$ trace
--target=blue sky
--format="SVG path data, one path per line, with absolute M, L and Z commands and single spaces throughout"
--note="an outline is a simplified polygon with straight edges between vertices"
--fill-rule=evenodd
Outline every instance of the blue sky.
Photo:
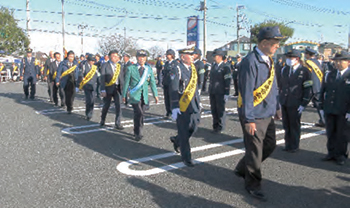
M 89 25 L 84 33 L 88 35 L 94 35 L 99 37 L 84 37 L 84 52 L 98 52 L 98 42 L 101 36 L 116 33 L 124 34 L 125 27 L 127 35 L 136 38 L 139 46 L 146 49 L 156 44 L 164 48 L 172 48 L 177 49 L 186 46 L 186 17 L 196 15 L 202 16 L 202 12 L 195 10 L 199 8 L 200 0 L 105 0 L 101 1 L 93 0 L 65 0 L 66 24 L 66 31 L 75 34 L 79 33 L 78 24 Z M 244 26 L 261 22 L 272 18 L 278 21 L 290 22 L 289 26 L 295 29 L 294 36 L 288 42 L 303 40 L 335 42 L 344 46 L 348 45 L 348 36 L 350 25 L 350 0 L 311 0 L 307 1 L 295 0 L 207 0 L 208 11 L 207 16 L 208 21 L 207 26 L 207 50 L 212 50 L 229 42 L 236 39 L 236 5 L 244 5 L 246 9 L 240 10 L 246 17 Z M 31 29 L 54 31 L 58 32 L 62 31 L 61 20 L 61 0 L 30 0 Z M 31 47 L 35 50 L 47 51 L 51 49 L 60 51 L 62 47 L 62 35 L 51 33 L 34 31 L 30 33 L 32 43 Z M 22 11 L 15 11 L 15 18 L 19 20 L 19 26 L 25 28 L 26 14 L 25 10 L 26 0 L 0 0 L 0 5 L 11 8 L 22 9 Z M 66 48 L 75 50 L 79 55 L 81 51 L 80 36 L 72 35 L 66 35 Z M 248 35 L 245 29 L 240 34 Z M 200 31 L 202 31 L 202 23 L 200 23 Z

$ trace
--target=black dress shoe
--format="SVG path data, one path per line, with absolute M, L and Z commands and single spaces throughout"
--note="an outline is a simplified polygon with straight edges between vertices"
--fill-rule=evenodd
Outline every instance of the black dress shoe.
M 100 129 L 101 128 L 105 126 L 105 122 L 103 122 L 101 121 L 99 125 Z
M 188 167 L 194 167 L 194 165 L 192 161 L 183 161 L 184 164 Z
M 236 169 L 235 168 L 234 173 L 235 175 L 242 178 L 245 178 L 245 174 Z
M 285 147 L 281 150 L 284 151 L 288 151 L 291 150 Z
M 135 141 L 140 141 L 143 137 L 144 136 L 138 135 L 135 136 Z
M 180 153 L 180 151 L 179 147 L 176 143 L 176 136 L 172 136 L 174 137 L 170 137 L 170 141 L 173 143 L 173 147 L 175 151 L 175 152 Z
M 343 166 L 345 163 L 345 159 L 341 157 L 336 159 L 336 164 L 339 164 L 337 165 Z
M 88 121 L 92 120 L 90 119 L 92 118 L 87 116 L 86 119 Z
M 323 127 L 321 128 L 325 127 L 325 124 L 323 123 L 315 123 L 315 126 L 318 127 Z
M 335 158 L 329 155 L 326 155 L 323 159 L 322 157 L 322 161 L 330 161 L 335 159 Z
M 115 129 L 119 130 L 123 130 L 125 128 L 121 125 L 115 125 Z
M 262 201 L 267 201 L 267 199 L 263 193 L 259 190 L 248 190 L 247 188 L 248 193 L 255 198 L 256 198 Z
M 71 114 L 73 112 L 71 111 L 67 111 L 68 114 Z

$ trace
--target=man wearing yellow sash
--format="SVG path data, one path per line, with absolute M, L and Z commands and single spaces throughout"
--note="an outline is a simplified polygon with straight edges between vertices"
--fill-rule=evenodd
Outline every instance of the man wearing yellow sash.
M 18 77 L 19 73 L 19 69 L 18 66 L 14 63 L 12 63 L 11 72 L 12 70 L 12 79 L 13 81 L 17 81 L 19 76 Z
M 124 129 L 121 123 L 122 114 L 121 109 L 121 95 L 123 87 L 124 82 L 124 78 L 123 71 L 120 64 L 116 62 L 118 62 L 118 50 L 111 50 L 109 53 L 109 61 L 105 62 L 101 67 L 100 85 L 101 89 L 101 95 L 103 98 L 103 105 L 100 124 L 100 128 L 104 126 L 107 113 L 111 103 L 112 97 L 115 105 L 115 115 L 116 113 L 115 122 L 115 128 L 119 130 Z
M 307 60 L 306 59 L 305 63 L 307 67 L 310 71 L 312 76 L 313 85 L 312 89 L 313 95 L 312 101 L 314 105 L 317 109 L 319 116 L 319 121 L 314 125 L 321 127 L 325 127 L 325 121 L 324 116 L 321 112 L 321 110 L 318 104 L 319 102 L 317 98 L 318 98 L 321 90 L 322 80 L 323 80 L 324 72 L 320 62 L 316 59 L 315 54 L 318 52 L 310 48 L 306 48 L 305 51 L 305 57 Z
M 60 90 L 59 92 L 59 88 L 56 83 L 57 71 L 61 62 L 61 55 L 59 52 L 55 52 L 53 56 L 55 59 L 47 66 L 49 70 L 46 72 L 49 72 L 48 76 L 47 74 L 47 79 L 51 82 L 49 83 L 50 95 L 50 100 L 52 100 L 54 102 L 55 106 L 58 106 L 58 98 L 57 93 L 60 92 L 59 93 L 61 101 L 61 107 L 64 107 L 65 105 L 63 97 L 63 94 Z
M 49 77 L 50 71 L 51 62 L 55 61 L 54 52 L 52 51 L 49 52 L 49 56 L 46 60 L 44 64 L 44 70 L 43 74 L 44 76 L 44 80 L 45 78 L 48 84 L 48 94 L 50 98 L 50 102 L 53 102 L 53 96 L 52 98 L 51 93 L 53 90 L 53 86 L 52 84 L 53 80 L 50 80 L 50 75 Z
M 73 51 L 69 51 L 67 54 L 67 57 L 59 66 L 56 77 L 56 86 L 59 86 L 62 94 L 62 102 L 66 104 L 68 114 L 72 114 L 71 113 L 73 109 L 73 105 L 76 89 L 76 83 L 78 76 L 78 71 L 79 73 L 78 66 L 77 68 L 78 63 L 75 59 L 75 55 Z
M 30 99 L 34 99 L 35 98 L 37 77 L 39 73 L 39 69 L 37 65 L 34 63 L 36 62 L 35 57 L 32 57 L 32 49 L 27 49 L 27 57 L 23 58 L 21 62 L 20 71 L 20 73 L 21 81 L 23 77 L 23 86 L 25 97 L 25 99 L 28 99 L 29 93 L 29 86 L 30 88 Z
M 94 106 L 94 92 L 96 89 L 96 85 L 98 77 L 98 68 L 95 64 L 96 59 L 91 53 L 87 58 L 87 62 L 83 65 L 81 70 L 79 70 L 78 83 L 79 88 L 80 90 L 84 89 L 85 99 L 86 108 L 85 112 L 86 118 L 89 121 L 92 117 Z
M 191 152 L 189 140 L 193 133 L 195 133 L 200 120 L 200 101 L 198 89 L 198 79 L 197 70 L 193 62 L 194 60 L 193 55 L 194 51 L 194 47 L 179 50 L 181 60 L 178 66 L 170 72 L 171 81 L 170 86 L 170 90 L 172 114 L 172 119 L 176 120 L 178 132 L 178 135 L 170 138 L 176 152 L 181 152 L 181 156 L 182 162 L 189 167 L 194 167 L 191 156 Z
M 278 26 L 273 27 L 265 27 L 260 29 L 258 36 L 258 46 L 243 59 L 239 67 L 238 74 L 238 87 L 239 91 L 238 104 L 238 111 L 244 137 L 245 150 L 245 154 L 236 167 L 234 171 L 235 174 L 245 179 L 245 188 L 251 196 L 263 201 L 267 200 L 264 194 L 261 190 L 261 182 L 262 178 L 261 169 L 261 164 L 274 150 L 276 146 L 276 136 L 274 120 L 272 118 L 275 114 L 276 110 L 278 93 L 273 60 L 271 58 L 279 47 L 280 40 L 284 38 L 281 34 Z

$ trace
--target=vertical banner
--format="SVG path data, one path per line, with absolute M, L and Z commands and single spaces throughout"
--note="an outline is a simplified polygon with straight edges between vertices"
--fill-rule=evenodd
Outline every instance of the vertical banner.
M 190 16 L 192 17 L 188 17 L 187 26 L 187 45 L 191 45 L 195 44 L 197 48 L 199 44 L 199 33 L 198 20 L 198 16 Z

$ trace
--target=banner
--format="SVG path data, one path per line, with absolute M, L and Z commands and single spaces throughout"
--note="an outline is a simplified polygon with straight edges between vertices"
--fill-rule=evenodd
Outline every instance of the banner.
M 191 45 L 195 44 L 197 48 L 199 45 L 199 33 L 198 20 L 198 16 L 190 16 L 192 17 L 188 17 L 187 26 L 187 45 Z

